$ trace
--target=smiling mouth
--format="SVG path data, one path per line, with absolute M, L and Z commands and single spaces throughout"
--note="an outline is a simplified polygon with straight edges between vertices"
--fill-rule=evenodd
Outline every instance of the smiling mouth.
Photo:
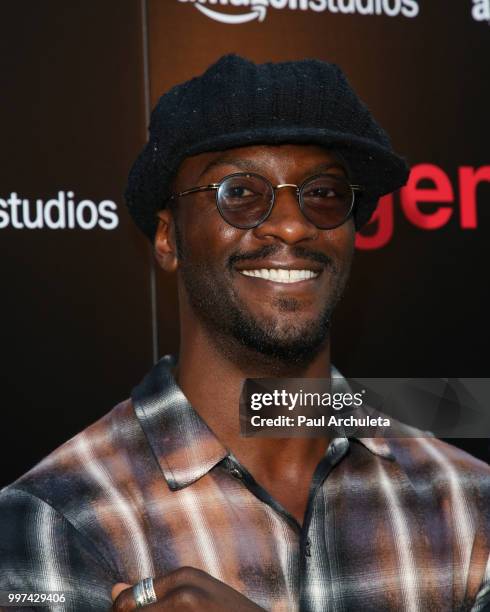
M 239 270 L 240 274 L 251 277 L 259 278 L 270 281 L 282 283 L 296 283 L 316 278 L 321 273 L 307 269 L 293 269 L 272 268 L 268 269 Z

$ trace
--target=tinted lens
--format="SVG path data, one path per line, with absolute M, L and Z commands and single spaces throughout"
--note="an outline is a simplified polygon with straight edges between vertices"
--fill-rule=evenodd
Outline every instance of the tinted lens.
M 251 174 L 237 174 L 224 179 L 217 193 L 217 199 L 218 207 L 224 219 L 229 223 L 237 227 L 248 228 L 258 225 L 269 213 L 273 197 L 273 191 L 271 185 L 260 176 Z
M 319 228 L 333 228 L 343 223 L 347 218 L 351 211 L 353 203 L 353 192 L 347 180 L 341 177 L 337 177 L 328 175 L 320 175 L 311 179 L 304 184 L 301 191 L 302 204 L 303 212 L 307 218 Z

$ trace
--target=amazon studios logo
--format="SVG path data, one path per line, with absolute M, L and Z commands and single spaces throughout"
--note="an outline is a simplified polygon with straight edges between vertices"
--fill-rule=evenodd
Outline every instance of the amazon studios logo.
M 480 22 L 485 21 L 490 22 L 490 0 L 473 0 L 472 15 L 473 19 Z
M 392 17 L 401 15 L 409 18 L 416 17 L 419 12 L 419 6 L 417 0 L 177 0 L 181 2 L 192 3 L 196 9 L 208 17 L 225 24 L 241 24 L 256 20 L 260 22 L 264 21 L 267 15 L 267 9 L 272 8 L 278 10 L 294 10 L 350 14 L 375 15 L 384 15 Z M 227 12 L 226 7 L 241 7 L 244 12 L 236 13 Z
M 116 203 L 110 200 L 103 200 L 98 203 L 88 199 L 76 201 L 74 191 L 58 191 L 57 196 L 48 200 L 38 199 L 32 202 L 28 199 L 19 197 L 16 192 L 12 192 L 8 198 L 0 198 L 0 230 L 6 228 L 34 230 L 35 229 L 74 229 L 91 230 L 98 227 L 104 230 L 113 230 L 118 226 L 119 222 Z

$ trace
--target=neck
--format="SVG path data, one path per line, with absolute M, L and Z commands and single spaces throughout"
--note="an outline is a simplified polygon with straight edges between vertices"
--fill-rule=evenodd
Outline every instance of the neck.
M 297 474 L 312 471 L 325 451 L 328 438 L 292 438 L 284 439 L 262 438 L 242 438 L 239 431 L 239 400 L 244 378 L 287 377 L 324 378 L 330 375 L 330 348 L 328 339 L 314 358 L 308 364 L 285 364 L 240 346 L 234 346 L 232 341 L 225 349 L 197 320 L 192 319 L 181 326 L 181 347 L 176 375 L 178 383 L 191 404 L 223 444 L 262 482 L 272 479 L 279 473 L 289 472 L 293 481 Z

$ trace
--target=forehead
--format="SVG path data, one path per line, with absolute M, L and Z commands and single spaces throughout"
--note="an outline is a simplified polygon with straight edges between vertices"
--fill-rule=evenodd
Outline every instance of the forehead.
M 206 178 L 217 180 L 226 173 L 226 168 L 257 172 L 267 176 L 269 173 L 287 175 L 289 180 L 296 180 L 310 173 L 314 173 L 331 168 L 338 172 L 347 173 L 347 169 L 341 157 L 333 151 L 316 145 L 306 144 L 283 144 L 279 145 L 258 145 L 238 147 L 215 152 L 208 152 L 186 158 L 181 164 L 176 174 L 174 186 L 177 190 Z

